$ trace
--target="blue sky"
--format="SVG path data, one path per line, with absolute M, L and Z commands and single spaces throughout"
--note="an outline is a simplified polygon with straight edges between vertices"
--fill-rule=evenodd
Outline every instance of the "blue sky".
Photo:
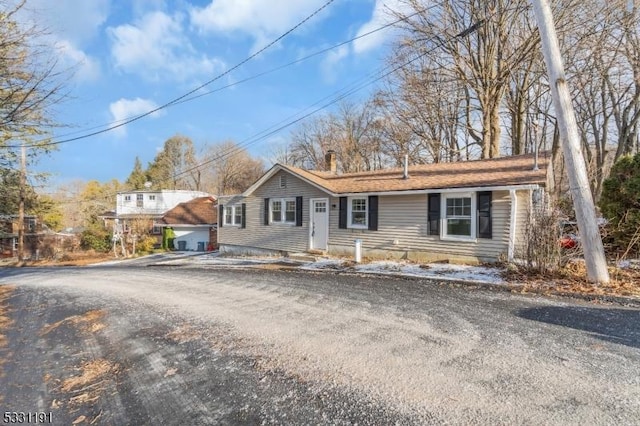
M 103 0 L 29 0 L 23 20 L 32 19 L 49 30 L 48 41 L 55 45 L 60 66 L 74 68 L 74 73 L 67 86 L 69 98 L 55 108 L 55 119 L 68 127 L 56 130 L 55 141 L 82 135 L 107 127 L 111 123 L 149 111 L 193 89 L 231 68 L 291 28 L 322 5 L 327 0 L 166 0 L 137 0 L 129 1 Z M 381 67 L 392 35 L 391 30 L 384 30 L 313 58 L 262 77 L 163 110 L 113 131 L 60 145 L 58 151 L 40 160 L 36 169 L 52 173 L 51 184 L 58 184 L 79 179 L 105 181 L 114 178 L 125 181 L 138 155 L 146 167 L 166 139 L 178 133 L 190 137 L 197 147 L 230 139 L 242 142 L 307 108 L 316 102 Z M 390 20 L 387 10 L 397 8 L 398 0 L 335 0 L 330 6 L 267 51 L 204 89 L 214 90 L 296 60 L 379 27 Z M 252 154 L 268 159 L 276 148 L 289 138 L 290 128 L 247 146 Z M 357 102 L 368 95 L 375 86 L 370 86 L 350 99 Z

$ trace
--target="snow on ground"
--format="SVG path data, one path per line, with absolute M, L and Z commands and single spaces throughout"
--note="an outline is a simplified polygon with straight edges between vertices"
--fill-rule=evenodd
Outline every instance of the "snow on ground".
M 349 260 L 337 258 L 325 258 L 314 261 L 299 262 L 285 257 L 227 257 L 216 254 L 210 254 L 192 258 L 200 265 L 219 265 L 244 267 L 252 265 L 276 264 L 287 265 L 285 264 L 297 265 L 300 270 L 326 270 L 365 273 L 384 275 L 399 275 L 446 280 L 478 282 L 496 284 L 504 284 L 505 282 L 501 277 L 501 269 L 492 267 L 446 264 L 437 263 L 429 264 L 420 264 L 398 261 L 373 261 L 369 263 L 354 264 Z
M 176 265 L 219 266 L 236 268 L 257 267 L 273 264 L 296 267 L 301 270 L 314 271 L 326 270 L 369 274 L 406 276 L 478 283 L 499 284 L 506 284 L 501 275 L 502 270 L 496 267 L 449 264 L 440 263 L 420 264 L 401 261 L 373 261 L 365 263 L 355 264 L 351 259 L 339 258 L 322 258 L 315 261 L 302 261 L 286 257 L 268 256 L 239 256 L 235 257 L 223 256 L 216 252 L 209 253 L 193 252 L 173 252 L 139 258 L 138 261 L 155 261 L 164 265 Z M 101 263 L 100 265 L 113 264 L 135 260 L 128 259 Z
M 430 264 L 419 264 L 397 261 L 373 261 L 369 263 L 356 264 L 352 267 L 355 272 L 376 274 L 383 275 L 399 275 L 426 278 L 435 278 L 443 280 L 463 281 L 478 282 L 496 284 L 504 284 L 505 282 L 501 277 L 501 269 L 492 267 L 461 265 L 434 263 Z M 331 259 L 315 262 L 301 267 L 300 269 L 307 269 L 316 270 L 329 269 L 340 270 L 345 268 L 341 266 L 343 262 L 339 259 Z

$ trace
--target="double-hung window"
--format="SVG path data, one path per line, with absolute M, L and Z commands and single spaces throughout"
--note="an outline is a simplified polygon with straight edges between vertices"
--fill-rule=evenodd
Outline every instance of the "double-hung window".
M 455 239 L 474 239 L 476 223 L 474 214 L 475 210 L 475 194 L 470 193 L 453 194 L 443 194 L 443 209 L 445 213 L 443 216 L 444 225 L 442 228 L 443 237 Z
M 296 198 L 285 198 L 283 199 L 270 199 L 270 222 L 273 223 L 296 224 Z
M 367 197 L 350 197 L 349 200 L 348 209 L 349 227 L 354 228 L 367 228 L 368 224 L 367 220 L 368 212 Z
M 144 207 L 144 194 L 136 194 L 136 206 L 139 207 Z
M 241 206 L 224 206 L 224 225 L 240 226 L 242 222 L 242 211 Z
M 296 217 L 296 202 L 295 198 L 290 200 L 285 200 L 285 222 L 287 223 L 291 223 L 291 224 L 295 223 Z

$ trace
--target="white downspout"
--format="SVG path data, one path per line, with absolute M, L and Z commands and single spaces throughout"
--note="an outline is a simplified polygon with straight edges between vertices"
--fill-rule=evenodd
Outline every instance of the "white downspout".
M 513 262 L 514 258 L 517 223 L 517 200 L 516 191 L 513 189 L 509 190 L 511 204 L 510 209 L 510 226 L 509 231 L 508 254 L 507 252 L 509 262 Z

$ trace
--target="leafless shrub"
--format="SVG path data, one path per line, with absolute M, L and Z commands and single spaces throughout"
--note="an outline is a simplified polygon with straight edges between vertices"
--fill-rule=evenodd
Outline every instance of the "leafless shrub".
M 571 232 L 578 230 L 563 229 L 563 217 L 560 210 L 554 208 L 534 207 L 529 213 L 525 226 L 525 239 L 521 248 L 522 252 L 519 257 L 523 259 L 528 270 L 541 275 L 546 275 L 556 273 L 563 269 L 571 259 L 581 258 L 582 251 L 577 235 Z

